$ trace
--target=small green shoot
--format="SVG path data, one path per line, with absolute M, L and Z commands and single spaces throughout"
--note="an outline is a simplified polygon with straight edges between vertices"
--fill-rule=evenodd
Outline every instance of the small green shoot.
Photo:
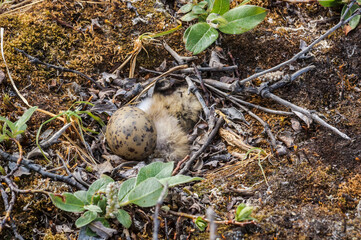
M 197 217 L 194 221 L 195 224 L 200 231 L 205 231 L 205 228 L 206 230 L 208 224 L 203 218 L 199 216 L 200 217 Z
M 25 111 L 23 115 L 15 122 L 11 122 L 11 121 L 4 117 L 0 116 L 0 121 L 4 122 L 4 124 L 2 127 L 2 133 L 0 133 L 0 142 L 4 141 L 5 140 L 16 139 L 17 136 L 25 132 L 25 131 L 27 127 L 26 123 L 31 117 L 35 111 L 36 111 L 37 107 L 32 107 Z
M 68 110 L 57 115 L 49 119 L 40 125 L 36 135 L 36 143 L 39 149 L 47 161 L 50 161 L 46 156 L 39 143 L 39 137 L 43 126 L 52 121 L 62 116 L 66 117 L 67 122 L 75 121 L 78 125 L 80 129 L 79 133 L 82 141 L 85 142 L 83 134 L 82 130 L 83 131 L 87 131 L 92 133 L 99 134 L 98 133 L 90 129 L 84 127 L 82 122 L 81 114 L 86 114 L 92 118 L 96 121 L 102 126 L 105 126 L 104 122 L 98 117 L 94 115 L 89 111 L 82 111 L 75 109 L 77 110 L 72 111 L 71 109 L 77 104 L 85 104 L 93 106 L 93 104 L 88 102 L 82 101 L 78 101 L 71 105 L 71 106 Z
M 196 177 L 192 177 L 181 175 L 171 176 L 174 166 L 173 162 L 166 163 L 156 162 L 140 169 L 137 177 L 131 178 L 120 184 L 116 182 L 110 177 L 104 175 L 93 183 L 87 191 L 78 191 L 74 193 L 50 194 L 50 197 L 54 205 L 62 210 L 70 212 L 79 212 L 83 213 L 81 217 L 75 223 L 78 228 L 86 226 L 88 234 L 92 232 L 87 226 L 93 222 L 98 221 L 101 217 L 103 225 L 109 225 L 106 219 L 112 218 L 116 218 L 125 228 L 129 228 L 132 224 L 132 220 L 129 214 L 122 207 L 130 205 L 136 205 L 140 207 L 148 207 L 155 206 L 164 189 L 166 183 L 172 183 L 167 186 L 174 186 L 194 181 L 202 180 L 202 178 Z
M 253 208 L 252 206 L 247 206 L 246 204 L 242 203 L 240 204 L 239 204 L 236 210 L 235 215 L 235 220 L 239 222 L 250 220 L 256 220 L 250 216 L 252 214 Z
M 258 164 L 260 168 L 266 183 L 269 188 L 269 185 L 265 174 L 263 168 L 261 164 L 261 155 L 265 156 L 266 159 L 268 156 L 264 150 L 260 148 L 255 147 L 247 151 L 246 155 L 245 155 L 244 159 L 247 159 L 250 153 L 253 152 L 257 152 L 256 156 L 258 157 Z

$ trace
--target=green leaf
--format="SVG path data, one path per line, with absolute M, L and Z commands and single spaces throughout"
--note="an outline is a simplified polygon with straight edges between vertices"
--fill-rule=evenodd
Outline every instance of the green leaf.
M 0 135 L 0 142 L 4 141 L 5 140 L 10 138 L 6 135 Z
M 207 222 L 205 220 L 204 221 L 202 217 L 197 217 L 197 219 L 195 219 L 195 224 L 199 229 L 199 230 L 203 231 L 205 230 L 207 226 Z
M 325 7 L 332 7 L 337 6 L 341 4 L 342 4 L 342 0 L 318 0 L 319 4 Z
M 107 199 L 103 196 L 102 197 L 97 203 L 97 206 L 100 207 L 103 212 L 107 211 L 106 210 L 107 203 Z
M 201 7 L 201 8 L 205 8 L 208 4 L 208 2 L 206 1 L 202 1 L 197 4 L 197 5 Z
M 193 5 L 192 12 L 193 13 L 197 15 L 203 14 L 207 12 L 200 6 L 196 5 L 194 7 Z
M 206 0 L 208 4 L 208 11 L 211 12 L 213 8 L 215 0 Z
M 6 173 L 3 167 L 1 165 L 0 168 L 0 174 L 2 175 L 6 175 Z
M 118 198 L 119 202 L 126 202 L 128 199 L 128 197 L 127 197 L 130 191 L 135 187 L 136 183 L 136 179 L 135 177 L 127 180 L 122 183 L 118 191 Z
M 132 222 L 132 220 L 130 216 L 125 210 L 121 209 L 119 209 L 117 214 L 116 215 L 117 220 L 126 228 L 129 228 L 131 226 Z
M 154 162 L 150 164 L 141 168 L 138 173 L 137 178 L 136 185 L 145 180 L 152 177 L 156 177 L 158 179 L 170 177 L 172 173 L 174 166 L 174 162 L 162 163 L 164 162 Z
M 99 206 L 95 205 L 86 205 L 85 204 L 84 209 L 92 212 L 101 213 L 102 211 L 102 210 Z
M 194 181 L 198 181 L 203 180 L 202 178 L 198 177 L 193 177 L 182 175 L 177 175 L 175 176 L 174 176 L 167 178 L 160 179 L 159 181 L 164 185 L 167 183 L 168 183 L 168 187 L 174 187 L 174 186 L 190 182 Z
M 186 49 L 189 51 L 193 52 L 193 54 L 198 54 L 204 50 L 212 44 L 218 37 L 219 36 L 218 31 L 206 23 L 198 23 L 194 25 L 193 25 L 186 30 L 184 38 L 185 38 L 186 45 Z
M 97 217 L 97 213 L 95 212 L 90 211 L 86 211 L 81 217 L 77 219 L 75 223 L 76 227 L 78 227 L 79 228 L 84 226 L 90 223 L 96 219 Z
M 1 117 L 0 120 L 5 122 L 4 126 L 3 127 L 5 131 L 6 129 L 6 127 L 7 125 L 10 129 L 12 131 L 7 134 L 12 137 L 13 137 L 12 134 L 13 132 L 14 134 L 17 130 L 15 125 L 16 124 L 12 122 L 6 118 Z
M 87 192 L 88 191 L 81 190 L 80 191 L 74 192 L 74 196 L 81 200 L 84 204 L 87 204 L 88 203 L 86 198 Z
M 193 5 L 192 3 L 188 3 L 184 5 L 178 10 L 178 13 L 187 13 L 191 11 L 193 6 Z
M 210 13 L 212 14 L 209 14 L 206 20 L 207 23 L 212 27 L 217 29 L 226 26 L 228 23 L 228 21 L 223 17 L 218 14 L 214 13 Z
M 239 222 L 242 221 L 248 220 L 254 218 L 250 217 L 250 216 L 253 210 L 253 207 L 251 206 L 246 206 L 246 204 L 242 203 L 240 204 L 239 204 L 236 210 L 235 219 L 235 220 Z
M 353 17 L 348 23 L 348 24 L 351 28 L 351 30 L 356 28 L 360 21 L 361 16 L 360 15 Z M 353 5 L 350 9 L 348 13 L 346 14 L 344 18 L 345 20 L 349 18 L 356 10 L 360 8 L 358 5 Z M 345 4 L 342 10 L 341 15 L 343 16 L 347 8 L 347 4 L 346 6 Z
M 224 26 L 219 28 L 220 31 L 227 34 L 239 34 L 247 31 L 252 29 L 257 26 L 261 22 L 262 22 L 267 14 L 267 10 L 263 8 L 257 6 L 249 5 L 242 5 L 244 6 L 239 6 L 233 9 L 222 15 L 229 23 Z
M 21 129 L 22 127 L 30 118 L 37 109 L 38 107 L 36 106 L 34 107 L 32 107 L 26 110 L 23 115 L 19 118 L 19 120 L 15 122 L 15 125 L 17 129 Z M 22 129 L 22 130 L 26 130 L 24 129 Z
M 79 199 L 77 197 L 70 193 L 63 193 L 62 195 L 56 194 L 52 194 L 51 192 L 50 197 L 54 205 L 60 209 L 65 211 L 72 212 L 83 212 L 84 210 L 84 203 Z
M 81 228 L 80 232 L 84 231 L 85 228 L 86 234 L 86 236 L 94 236 L 92 237 L 98 236 L 94 231 L 93 232 L 89 226 L 86 226 L 83 230 L 83 228 Z M 96 222 L 98 221 L 102 223 L 105 227 L 110 228 L 110 225 L 108 221 L 103 217 L 98 217 L 92 222 Z M 79 235 L 78 239 L 83 239 L 81 233 L 79 233 Z M 91 239 L 98 240 L 98 239 L 100 240 L 100 238 L 90 238 L 87 240 L 93 240 Z
M 4 117 L 0 116 L 0 121 L 6 122 L 7 120 L 8 122 L 8 119 Z
M 157 179 L 153 177 L 142 182 L 133 189 L 129 194 L 128 198 L 130 203 L 136 204 L 137 205 L 141 207 L 148 207 L 156 205 L 157 201 L 161 194 L 163 190 L 164 186 L 160 183 L 158 179 Z
M 251 1 L 249 0 L 245 0 L 241 3 L 240 4 L 240 5 L 244 5 L 248 3 L 249 2 Z
M 181 21 L 185 21 L 185 22 L 194 20 L 194 19 L 198 18 L 198 15 L 193 13 L 194 12 L 189 12 L 191 13 L 188 13 L 182 17 L 181 16 Z
M 115 181 L 111 178 L 105 175 L 102 175 L 101 178 L 92 183 L 87 192 L 87 200 L 89 203 L 93 203 L 92 200 L 94 194 L 100 190 L 101 190 L 105 191 L 105 187 L 111 182 L 113 182 Z
M 187 28 L 184 33 L 183 38 L 183 42 L 186 43 L 188 37 L 191 30 L 192 26 L 191 26 Z
M 228 0 L 215 0 L 213 6 L 212 11 L 211 9 L 211 13 L 216 13 L 221 15 L 229 11 L 230 7 L 230 1 Z

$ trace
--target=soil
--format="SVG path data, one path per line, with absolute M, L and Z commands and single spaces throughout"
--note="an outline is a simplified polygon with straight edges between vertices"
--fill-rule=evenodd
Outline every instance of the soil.
M 270 157 L 262 161 L 261 165 L 267 179 L 266 183 L 256 156 L 246 160 L 235 157 L 234 152 L 245 154 L 242 150 L 230 146 L 219 136 L 214 140 L 210 149 L 200 157 L 204 165 L 191 174 L 203 176 L 206 180 L 187 188 L 187 201 L 181 202 L 174 197 L 167 200 L 169 205 L 177 205 L 173 209 L 203 216 L 207 207 L 211 205 L 220 220 L 232 219 L 237 204 L 244 202 L 254 207 L 252 216 L 257 220 L 257 224 L 240 227 L 232 225 L 219 225 L 217 233 L 221 239 L 361 239 L 361 69 L 359 64 L 361 56 L 361 25 L 346 35 L 342 29 L 337 30 L 310 51 L 309 57 L 297 61 L 282 69 L 283 74 L 290 74 L 303 67 L 314 65 L 315 69 L 305 74 L 290 84 L 274 92 L 278 96 L 304 108 L 316 111 L 327 122 L 349 136 L 352 140 L 346 140 L 314 122 L 309 126 L 298 118 L 265 113 L 259 110 L 250 109 L 268 123 L 277 139 L 286 150 L 286 155 L 280 156 L 272 151 L 261 124 L 247 114 L 245 116 L 250 125 L 240 124 L 244 130 L 247 143 L 263 149 Z M 104 93 L 104 99 L 112 99 L 116 91 L 106 93 L 111 87 L 104 79 L 102 73 L 110 73 L 117 69 L 133 49 L 134 40 L 142 33 L 168 30 L 178 25 L 173 16 L 181 4 L 177 1 L 167 1 L 164 5 L 157 1 L 134 1 L 135 12 L 125 1 L 81 1 L 67 2 L 46 0 L 28 4 L 32 1 L 18 1 L 0 5 L 0 24 L 4 29 L 4 55 L 15 84 L 29 104 L 56 114 L 69 109 L 75 101 L 86 101 L 95 102 L 100 93 Z M 223 35 L 208 49 L 198 56 L 197 64 L 203 64 L 209 61 L 212 50 L 216 49 L 225 58 L 220 61 L 227 65 L 237 64 L 239 73 L 207 73 L 202 77 L 218 79 L 223 76 L 245 78 L 262 69 L 267 69 L 289 59 L 300 50 L 301 41 L 309 44 L 339 21 L 340 8 L 324 8 L 316 3 L 299 4 L 282 1 L 251 1 L 251 3 L 267 8 L 269 12 L 264 22 L 254 29 L 241 35 Z M 76 239 L 78 232 L 74 224 L 78 215 L 66 213 L 55 208 L 45 195 L 37 194 L 18 195 L 12 215 L 18 231 L 25 239 Z M 137 58 L 136 81 L 142 83 L 155 75 L 141 71 L 140 67 L 155 70 L 166 59 L 168 69 L 174 65 L 174 60 L 158 41 L 150 41 Z M 0 115 L 14 121 L 19 118 L 27 107 L 16 94 L 6 72 L 5 64 L 1 60 L 0 89 Z M 165 239 L 164 227 L 167 223 L 172 239 L 176 231 L 178 239 L 209 239 L 209 231 L 200 232 L 191 220 L 162 215 L 160 239 Z M 42 189 L 52 192 L 71 191 L 70 187 L 44 178 L 38 174 L 33 173 L 13 178 L 20 189 Z M 141 209 L 134 212 L 134 226 L 129 230 L 135 239 L 150 239 L 152 235 L 151 219 L 152 209 Z M 20 140 L 26 156 L 35 146 L 35 135 L 40 126 L 49 116 L 36 112 L 29 122 L 27 132 Z M 79 152 L 70 147 L 69 140 L 62 138 L 60 143 L 53 146 L 50 151 L 54 156 L 55 150 L 70 158 L 69 166 L 72 171 L 77 165 L 87 167 Z M 74 73 L 60 71 L 40 65 L 35 65 L 14 48 L 20 49 L 44 62 L 80 71 L 96 80 L 106 88 L 101 90 L 90 81 Z M 183 29 L 156 40 L 165 40 L 179 55 L 192 56 L 185 50 L 182 40 Z M 274 109 L 288 111 L 284 106 L 258 96 L 248 95 L 243 98 L 255 104 Z M 32 160 L 59 174 L 66 174 L 59 160 L 48 163 L 40 156 Z M 209 163 L 218 146 L 225 153 L 232 153 L 230 159 L 223 161 L 219 156 L 216 167 Z M 2 150 L 13 153 L 18 151 L 14 144 L 2 142 L 0 146 Z M 6 227 L 0 235 L 4 239 L 14 239 L 13 231 Z M 94 154 L 99 163 L 105 162 L 103 149 L 99 147 Z M 56 119 L 46 126 L 57 131 L 64 124 Z M 116 107 L 120 107 L 130 100 L 119 96 L 114 98 Z M 227 100 L 218 98 L 216 109 L 231 105 Z M 84 121 L 100 132 L 102 128 L 88 117 Z M 121 72 L 121 78 L 128 80 L 129 63 Z M 100 175 L 95 171 L 87 175 L 89 183 Z M 69 131 L 68 136 L 81 146 L 76 134 Z M 90 144 L 96 142 L 101 136 L 94 135 L 88 138 Z M 183 198 L 179 188 L 169 193 Z M 7 169 L 7 163 L 0 158 L 0 165 Z M 102 113 L 101 117 L 106 123 L 109 117 Z M 121 230 L 117 238 L 125 238 Z M 137 13 L 142 20 L 136 23 Z M 233 6 L 243 1 L 232 1 Z M 0 200 L 0 210 L 5 207 Z

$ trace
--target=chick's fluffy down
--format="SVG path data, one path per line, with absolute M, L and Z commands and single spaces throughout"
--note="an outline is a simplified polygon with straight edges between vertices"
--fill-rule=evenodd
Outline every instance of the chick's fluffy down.
M 155 156 L 164 157 L 168 159 L 166 160 L 177 161 L 182 160 L 189 152 L 189 146 L 187 133 L 197 121 L 201 108 L 201 106 L 196 98 L 192 93 L 188 94 L 188 91 L 186 87 L 178 89 L 170 95 L 164 95 L 159 93 L 155 93 L 152 98 L 145 99 L 138 107 L 147 113 L 149 117 L 153 120 L 157 133 L 157 142 L 155 152 Z

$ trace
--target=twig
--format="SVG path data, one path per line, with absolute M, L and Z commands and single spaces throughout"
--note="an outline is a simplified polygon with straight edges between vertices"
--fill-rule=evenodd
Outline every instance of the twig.
M 348 136 L 340 131 L 336 128 L 330 125 L 323 120 L 314 113 L 312 113 L 308 110 L 300 107 L 289 102 L 271 93 L 271 90 L 281 87 L 285 83 L 279 84 L 274 84 L 269 87 L 268 88 L 267 83 L 263 83 L 260 87 L 256 88 L 251 87 L 243 88 L 243 91 L 259 95 L 264 98 L 269 98 L 285 106 L 290 108 L 294 111 L 299 112 L 314 120 L 321 125 L 329 129 L 337 134 L 347 140 L 351 140 Z M 302 74 L 314 68 L 313 66 L 309 66 L 302 69 L 291 75 L 290 81 L 293 81 Z M 223 87 L 221 88 L 230 90 L 232 86 L 224 83 L 218 86 Z M 209 88 L 224 96 L 226 96 L 226 94 L 214 87 Z M 242 104 L 242 100 L 236 98 L 232 96 L 227 96 L 230 99 Z M 269 127 L 264 130 L 269 131 L 266 133 L 271 133 Z M 211 83 L 212 81 L 208 82 Z M 283 112 L 286 113 L 288 112 Z
M 348 19 L 344 20 L 344 18 L 348 12 L 349 10 L 355 2 L 355 0 L 353 0 L 349 3 L 348 7 L 343 15 L 342 15 L 340 20 L 338 24 L 331 28 L 308 46 L 309 47 L 305 48 L 292 57 L 292 58 L 273 67 L 264 71 L 254 74 L 247 78 L 242 80 L 237 81 L 233 83 L 234 87 L 234 89 L 237 89 L 237 86 L 243 85 L 247 82 L 259 77 L 267 73 L 280 69 L 280 68 L 289 64 L 295 61 L 308 52 L 318 43 L 327 37 L 336 30 L 343 25 L 347 23 L 356 16 L 360 15 L 361 11 L 360 9 L 356 10 Z
M 72 173 L 70 171 L 67 166 L 67 164 L 64 159 L 60 156 L 60 152 L 58 151 L 56 151 L 56 154 L 57 156 L 61 161 L 68 175 L 68 176 L 73 177 Z
M 185 79 L 187 83 L 189 88 L 188 89 L 195 94 L 202 107 L 206 117 L 206 119 L 208 119 L 210 114 L 210 111 L 205 102 L 202 96 L 199 92 L 197 88 L 190 78 L 187 76 L 186 75 Z
M 180 172 L 180 174 L 183 174 L 187 172 L 191 167 L 191 166 L 195 160 L 196 159 L 200 156 L 200 154 L 204 152 L 204 151 L 208 146 L 211 142 L 218 132 L 219 128 L 220 128 L 224 121 L 223 118 L 219 117 L 215 126 L 209 135 L 206 141 L 198 151 L 188 160 L 183 168 Z
M 16 166 L 11 170 L 9 174 L 6 175 L 6 177 L 13 176 L 14 173 L 19 169 L 22 159 L 23 154 L 22 147 L 19 141 L 14 138 L 12 138 L 10 139 L 16 143 L 19 150 L 19 156 L 16 162 Z
M 209 227 L 209 233 L 210 231 L 209 239 L 212 240 L 216 240 L 216 233 L 217 227 L 214 220 L 214 212 L 212 208 L 213 207 L 208 207 L 207 212 L 206 210 L 207 220 L 208 218 L 210 222 Z
M 65 125 L 59 130 L 55 133 L 48 139 L 47 140 L 40 143 L 39 143 L 42 148 L 47 148 L 54 144 L 58 142 L 58 138 L 70 127 L 72 123 L 70 122 Z
M 189 158 L 190 160 L 190 156 L 188 154 L 184 159 L 179 162 L 178 163 L 175 169 L 173 170 L 172 175 L 173 176 L 175 176 L 180 168 L 184 162 L 186 162 Z
M 241 108 L 245 111 L 251 116 L 261 123 L 261 124 L 264 128 L 264 130 L 270 139 L 270 143 L 272 148 L 275 149 L 276 147 L 276 141 L 275 137 L 272 132 L 268 123 L 264 121 L 257 115 L 252 112 L 247 108 L 236 102 L 232 102 L 236 105 Z
M 194 69 L 194 71 L 200 83 L 200 85 L 204 93 L 209 94 L 209 93 L 206 88 L 205 88 L 203 79 L 200 72 L 197 68 L 197 67 L 193 61 L 192 65 Z
M 148 69 L 140 66 L 139 68 L 140 72 L 147 72 L 156 74 L 160 75 L 164 73 L 157 71 Z M 182 78 L 184 78 L 183 74 L 178 74 L 172 73 L 168 75 L 170 76 L 180 78 L 184 79 Z
M 81 72 L 80 72 L 76 70 L 69 69 L 62 66 L 58 66 L 51 64 L 46 63 L 39 60 L 39 59 L 32 56 L 28 54 L 24 51 L 17 48 L 14 48 L 15 50 L 24 55 L 29 59 L 32 64 L 38 64 L 46 66 L 48 68 L 53 68 L 60 71 L 65 72 L 69 72 L 74 73 L 80 76 L 89 81 L 93 82 L 98 88 L 103 89 L 104 89 L 97 81 Z
M 280 111 L 267 108 L 257 105 L 244 101 L 228 94 L 223 92 L 215 87 L 212 86 L 208 80 L 209 79 L 204 79 L 205 83 L 206 81 L 205 85 L 213 91 L 223 96 L 228 99 L 232 100 L 241 104 L 245 106 L 250 107 L 263 111 L 267 113 L 274 114 L 290 116 L 293 116 L 294 114 L 292 112 Z M 231 84 L 226 84 L 229 86 L 225 89 L 230 90 Z M 224 87 L 226 83 L 222 83 L 224 84 L 223 87 Z M 194 79 L 193 79 L 191 80 L 198 81 Z
M 154 224 L 153 235 L 153 240 L 158 240 L 158 236 L 159 226 L 160 223 L 158 219 L 160 209 L 164 199 L 168 190 L 168 184 L 167 182 L 164 186 L 164 188 L 159 197 L 155 208 L 153 223 Z
M 221 221 L 214 221 L 215 224 L 235 225 L 243 227 L 247 225 L 255 225 L 256 223 L 256 222 L 252 220 L 253 221 L 245 222 L 238 222 L 234 220 L 225 220 Z M 192 219 L 196 219 L 200 216 L 185 213 L 181 212 L 171 211 L 173 210 L 167 210 L 166 213 L 169 213 L 176 216 L 189 218 Z M 203 218 L 201 219 L 209 223 L 210 221 L 210 220 L 206 218 Z
M 308 66 L 299 70 L 293 74 L 291 76 L 287 75 L 281 80 L 275 83 L 270 86 L 269 87 L 270 92 L 274 92 L 273 91 L 282 87 L 286 85 L 291 83 L 301 75 L 311 70 L 315 69 L 315 66 L 311 65 L 312 66 Z
M 11 212 L 15 204 L 16 197 L 16 193 L 13 191 L 11 191 L 11 198 L 7 205 L 8 205 L 7 209 L 6 210 L 4 218 L 0 223 L 0 233 L 1 233 L 4 226 L 7 221 L 10 221 Z M 6 182 L 6 183 L 9 187 L 11 190 L 13 184 L 11 180 L 7 177 L 1 177 L 1 180 Z
M 139 163 L 139 161 L 127 161 L 125 162 L 124 162 L 120 164 L 112 170 L 111 175 L 111 177 L 114 177 L 117 171 L 125 166 L 131 165 L 135 165 Z
M 222 67 L 197 67 L 197 69 L 201 72 L 218 72 L 229 71 L 233 71 L 239 68 L 238 67 L 237 65 L 236 65 L 232 65 L 234 66 Z M 192 73 L 194 72 L 194 68 L 185 68 L 187 69 L 183 69 L 179 72 L 186 73 Z
M 183 69 L 187 67 L 187 65 L 182 65 L 171 68 L 167 72 L 163 73 L 157 77 L 150 83 L 149 84 L 144 90 L 135 97 L 129 101 L 126 105 L 128 105 L 135 101 L 137 99 L 150 89 L 160 78 L 165 77 L 169 75 L 173 72 Z
M 316 114 L 306 109 L 302 108 L 287 101 L 269 92 L 264 92 L 260 94 L 262 97 L 269 98 L 281 104 L 290 108 L 294 111 L 300 112 L 301 113 L 312 119 L 324 127 L 329 129 L 338 135 L 347 140 L 351 140 L 351 138 L 336 128 L 332 126 L 323 120 Z
M 197 57 L 196 56 L 188 57 L 181 56 L 176 52 L 164 41 L 163 44 L 164 48 L 171 54 L 173 58 L 177 61 L 179 65 L 183 65 L 186 61 L 187 62 L 197 59 Z
M 85 190 L 88 189 L 81 184 L 72 179 L 71 177 L 67 176 L 58 175 L 53 173 L 48 172 L 41 166 L 37 164 L 31 163 L 32 162 L 26 159 L 24 157 L 21 162 L 21 165 L 42 175 L 42 176 L 50 178 L 56 181 L 59 181 L 64 182 L 81 190 Z M 18 158 L 5 152 L 1 150 L 0 151 L 0 156 L 5 160 L 9 161 L 16 162 Z
M 293 3 L 306 3 L 317 2 L 317 0 L 281 0 L 281 1 Z
M 1 196 L 2 196 L 5 209 L 7 209 L 9 208 L 9 204 L 8 197 L 5 191 L 1 185 L 0 184 L 0 188 Z M 17 228 L 11 216 L 8 218 L 10 218 L 9 221 L 14 234 L 17 239 L 22 240 L 23 240 L 23 237 L 17 232 Z M 0 231 L 1 233 L 1 229 Z

